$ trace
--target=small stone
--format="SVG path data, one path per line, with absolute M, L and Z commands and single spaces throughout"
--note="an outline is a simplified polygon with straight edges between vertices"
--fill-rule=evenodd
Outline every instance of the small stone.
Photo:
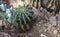
M 42 34 L 41 33 L 40 37 L 48 37 L 46 35 Z
M 53 34 L 56 35 L 57 34 L 57 30 L 54 30 Z
M 54 26 L 56 26 L 56 16 L 51 16 L 49 20 L 50 20 L 50 23 Z

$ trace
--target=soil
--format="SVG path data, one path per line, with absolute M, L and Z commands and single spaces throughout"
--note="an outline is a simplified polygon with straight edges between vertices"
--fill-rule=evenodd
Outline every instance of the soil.
M 55 16 L 49 13 L 46 13 L 46 14 L 43 12 L 46 11 L 45 9 L 41 8 L 40 9 L 43 9 L 42 13 L 39 9 L 35 9 L 34 7 L 33 10 L 35 13 L 33 16 L 34 18 L 32 18 L 36 20 L 35 24 L 33 24 L 33 28 L 30 29 L 30 30 L 24 33 L 16 33 L 12 29 L 11 31 L 13 31 L 13 32 L 11 32 L 9 31 L 9 32 L 7 31 L 7 33 L 6 32 L 0 32 L 1 35 L 0 35 L 0 37 L 6 37 L 9 36 L 9 37 L 60 37 L 60 14 L 58 14 L 58 20 L 56 19 L 57 16 Z M 4 35 L 4 36 L 1 36 Z M 44 14 L 42 15 L 42 14 Z M 6 36 L 6 35 L 8 35 Z M 48 11 L 47 12 L 48 12 Z M 45 15 L 45 16 L 44 16 Z M 46 16 L 47 16 L 47 17 Z M 57 24 L 58 23 L 58 24 Z

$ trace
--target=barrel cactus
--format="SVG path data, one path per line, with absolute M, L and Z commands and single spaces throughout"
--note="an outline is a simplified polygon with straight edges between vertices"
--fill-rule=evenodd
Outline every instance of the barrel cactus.
M 30 0 L 30 5 L 33 7 L 37 8 L 41 6 L 41 0 Z
M 25 31 L 29 29 L 30 29 L 30 24 L 31 26 L 33 12 L 31 7 L 29 6 L 19 6 L 13 13 L 13 23 L 15 24 L 13 24 L 15 28 L 17 28 L 20 32 L 20 30 Z

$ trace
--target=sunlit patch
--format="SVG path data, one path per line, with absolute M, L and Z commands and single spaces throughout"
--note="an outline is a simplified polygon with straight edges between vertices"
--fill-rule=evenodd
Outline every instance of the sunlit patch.
M 12 0 L 10 4 L 11 6 L 12 4 L 13 8 L 17 8 L 20 4 L 20 6 L 24 6 L 25 3 L 25 5 L 29 4 L 29 0 L 21 1 L 22 0 L 18 0 L 14 1 L 12 3 Z

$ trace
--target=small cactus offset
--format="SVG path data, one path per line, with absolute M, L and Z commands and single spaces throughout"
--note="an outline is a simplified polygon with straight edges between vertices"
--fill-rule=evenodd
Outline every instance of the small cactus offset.
M 32 17 L 33 13 L 32 8 L 28 6 L 19 6 L 15 11 L 14 13 L 13 11 L 13 14 L 14 22 L 13 22 L 15 27 L 19 30 L 23 30 L 24 31 L 28 29 L 29 29 L 29 25 L 30 25 L 32 21 Z

